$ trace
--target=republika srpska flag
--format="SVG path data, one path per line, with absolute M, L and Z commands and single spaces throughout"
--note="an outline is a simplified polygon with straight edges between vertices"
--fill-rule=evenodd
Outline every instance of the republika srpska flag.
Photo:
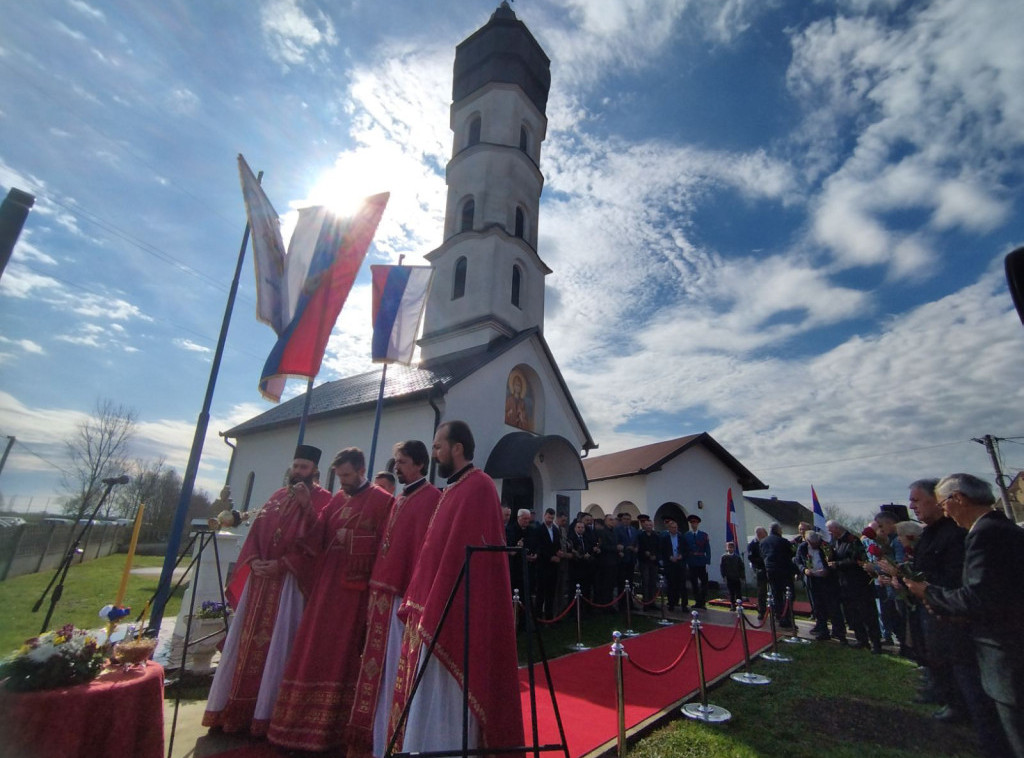
M 323 206 L 302 209 L 286 253 L 282 255 L 283 245 L 279 244 L 280 232 L 271 221 L 272 208 L 240 155 L 239 166 L 253 238 L 254 257 L 257 261 L 258 316 L 274 328 L 279 337 L 266 362 L 260 378 L 260 392 L 269 399 L 278 402 L 287 376 L 310 379 L 318 374 L 330 334 L 353 284 L 389 198 L 389 193 L 382 193 L 365 199 L 356 212 L 348 217 L 339 217 Z
M 417 336 L 433 274 L 433 268 L 428 266 L 374 265 L 371 267 L 373 287 L 372 317 L 373 321 L 372 359 L 376 363 L 400 363 L 408 365 L 412 362 Z

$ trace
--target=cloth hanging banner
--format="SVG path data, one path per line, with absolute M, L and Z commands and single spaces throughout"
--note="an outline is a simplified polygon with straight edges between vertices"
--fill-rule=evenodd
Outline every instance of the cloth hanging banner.
M 244 158 L 239 153 L 238 164 L 244 201 L 250 228 L 256 278 L 257 302 L 257 319 L 272 327 L 279 336 L 288 322 L 284 289 L 285 251 L 281 233 L 279 217 Z
M 373 325 L 372 362 L 410 364 L 413 359 L 416 339 L 433 275 L 433 268 L 428 266 L 414 267 L 407 266 L 371 265 L 373 285 L 373 304 L 372 311 Z
M 813 512 L 814 528 L 816 532 L 824 533 L 826 530 L 826 519 L 816 493 L 812 484 L 812 494 Z
M 389 198 L 389 193 L 382 193 L 366 199 L 351 217 L 339 217 L 324 207 L 300 209 L 298 222 L 289 245 L 285 263 L 285 295 L 290 318 L 266 361 L 260 380 L 260 392 L 270 400 L 279 401 L 285 377 L 314 378 L 319 371 L 330 334 L 355 280 Z

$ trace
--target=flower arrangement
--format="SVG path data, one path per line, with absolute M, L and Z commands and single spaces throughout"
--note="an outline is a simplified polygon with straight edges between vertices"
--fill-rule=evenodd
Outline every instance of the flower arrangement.
M 61 628 L 27 640 L 18 651 L 0 663 L 0 679 L 4 679 L 4 686 L 11 691 L 31 691 L 73 685 L 90 681 L 99 674 L 105 663 L 105 655 L 96 637 L 69 624 Z
M 230 615 L 230 609 L 226 607 L 224 603 L 213 601 L 204 601 L 200 609 L 193 614 L 193 617 L 197 619 L 215 619 L 222 618 L 225 614 L 225 609 Z

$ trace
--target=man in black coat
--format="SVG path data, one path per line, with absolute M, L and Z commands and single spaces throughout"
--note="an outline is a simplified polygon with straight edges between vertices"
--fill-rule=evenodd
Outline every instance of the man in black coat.
M 906 586 L 935 613 L 968 619 L 984 691 L 994 701 L 1005 736 L 1013 755 L 1024 758 L 1024 650 L 1021 645 L 1021 630 L 1024 623 L 1024 531 L 993 507 L 994 497 L 988 483 L 969 474 L 960 473 L 944 477 L 936 487 L 936 495 L 946 514 L 968 532 L 964 545 L 965 553 L 961 587 L 955 589 L 939 587 L 926 582 L 905 581 Z M 988 742 L 987 725 L 974 723 L 986 755 L 1012 754 Z
M 760 542 L 769 534 L 765 528 L 758 526 L 755 531 L 755 536 L 748 545 L 747 551 L 748 561 L 754 573 L 757 591 L 757 610 L 758 622 L 762 621 L 766 613 L 768 581 L 763 558 L 760 549 Z
M 760 543 L 760 553 L 764 563 L 767 579 L 773 595 L 773 612 L 780 628 L 787 629 L 794 628 L 792 608 L 786 597 L 787 589 L 792 595 L 795 570 L 793 561 L 794 551 L 792 543 L 783 537 L 781 525 L 773 522 L 769 527 L 769 533 Z
M 533 527 L 533 546 L 537 557 L 536 561 L 537 581 L 535 605 L 535 616 L 540 619 L 550 620 L 554 617 L 556 589 L 559 567 L 562 555 L 562 546 L 560 529 L 555 523 L 555 510 L 549 507 L 544 513 L 543 522 Z
M 866 648 L 870 645 L 873 654 L 881 654 L 881 638 L 872 580 L 871 576 L 862 567 L 867 561 L 867 552 L 861 540 L 836 521 L 830 519 L 825 525 L 832 539 L 833 558 L 829 563 L 829 568 L 835 571 L 838 578 L 842 611 L 848 627 L 853 630 L 857 640 L 857 647 Z

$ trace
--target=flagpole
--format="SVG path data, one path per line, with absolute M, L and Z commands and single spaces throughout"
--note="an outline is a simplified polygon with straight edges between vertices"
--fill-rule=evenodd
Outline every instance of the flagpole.
M 374 465 L 379 429 L 382 413 L 382 407 L 388 362 L 384 361 L 376 408 L 374 427 L 371 444 L 368 467 L 368 476 L 372 478 L 375 471 Z M 404 253 L 399 255 L 398 266 L 402 266 L 405 255 Z
M 304 440 L 305 428 L 311 402 L 311 395 L 313 388 L 314 377 L 310 377 L 307 383 L 307 387 L 302 414 L 300 418 L 297 445 L 302 445 Z
M 209 422 L 212 400 L 240 278 L 242 268 L 250 234 L 250 226 L 247 220 L 241 243 L 235 270 L 226 306 L 216 350 L 212 362 L 210 376 L 202 409 L 198 418 L 189 459 L 184 473 L 181 492 L 168 540 L 162 571 L 153 603 L 149 626 L 150 633 L 158 633 L 166 604 L 169 599 L 171 584 L 195 482 Z M 256 182 L 261 182 L 263 172 L 259 171 Z
M 377 402 L 375 420 L 370 451 L 368 469 L 368 476 L 372 478 L 374 471 L 374 465 L 380 422 L 382 414 L 382 406 L 388 363 L 383 363 L 382 373 Z

